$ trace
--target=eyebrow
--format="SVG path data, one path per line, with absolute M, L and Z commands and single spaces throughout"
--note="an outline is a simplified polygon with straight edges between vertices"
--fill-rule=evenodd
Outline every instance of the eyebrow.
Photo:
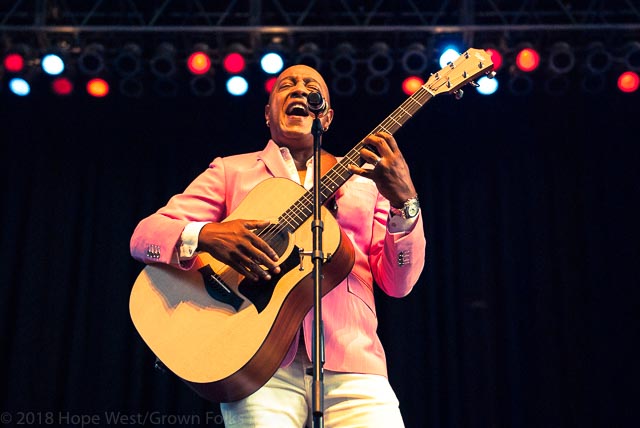
M 294 83 L 298 81 L 299 79 L 294 76 L 286 76 L 288 77 L 284 77 L 280 82 L 281 83 L 285 81 L 290 81 L 294 82 Z M 311 77 L 307 77 L 303 79 L 302 79 L 305 84 L 312 82 L 316 83 L 320 85 L 320 82 L 317 80 Z

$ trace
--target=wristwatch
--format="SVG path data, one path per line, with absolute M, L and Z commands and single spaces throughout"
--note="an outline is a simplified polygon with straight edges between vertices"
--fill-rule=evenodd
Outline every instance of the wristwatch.
M 417 196 L 410 198 L 403 203 L 403 207 L 399 209 L 392 206 L 390 208 L 390 214 L 393 216 L 399 215 L 405 219 L 409 219 L 417 216 L 419 212 L 420 208 L 419 201 Z

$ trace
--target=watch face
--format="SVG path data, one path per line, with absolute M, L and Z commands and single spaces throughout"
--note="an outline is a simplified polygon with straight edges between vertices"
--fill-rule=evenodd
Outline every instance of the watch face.
M 405 208 L 406 217 L 409 218 L 415 217 L 418 213 L 420 207 L 418 202 L 414 200 L 409 203 Z

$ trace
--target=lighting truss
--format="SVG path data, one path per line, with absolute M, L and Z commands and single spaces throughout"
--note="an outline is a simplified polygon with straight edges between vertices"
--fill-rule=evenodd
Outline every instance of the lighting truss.
M 586 45 L 600 44 L 608 55 L 622 55 L 611 51 L 631 42 L 638 42 L 640 31 L 640 7 L 635 0 L 590 1 L 569 3 L 560 0 L 484 1 L 435 2 L 379 0 L 366 5 L 361 1 L 349 2 L 340 0 L 320 1 L 249 0 L 224 2 L 197 0 L 164 1 L 104 0 L 91 1 L 43 0 L 0 1 L 0 53 L 18 44 L 25 44 L 41 51 L 54 46 L 64 46 L 78 57 L 91 44 L 102 43 L 122 78 L 139 78 L 139 65 L 148 63 L 161 64 L 162 57 L 148 53 L 165 44 L 173 45 L 180 59 L 196 43 L 204 41 L 220 56 L 232 45 L 242 43 L 251 62 L 268 46 L 275 44 L 287 49 L 291 58 L 298 56 L 312 63 L 333 67 L 335 48 L 347 42 L 351 43 L 359 56 L 355 61 L 359 64 L 370 62 L 363 54 L 374 44 L 386 44 L 393 54 L 395 63 L 404 65 L 408 58 L 423 58 L 405 55 L 410 46 L 421 45 L 419 55 L 432 62 L 426 67 L 422 61 L 414 67 L 428 72 L 433 64 L 431 56 L 439 39 L 455 38 L 468 47 L 500 49 L 507 56 L 523 41 L 549 47 L 560 40 L 580 51 L 587 51 Z M 123 56 L 124 46 L 138 46 L 143 56 Z M 122 65 L 130 63 L 132 70 L 129 74 Z M 355 79 L 351 72 L 347 77 Z M 577 61 L 587 61 L 581 57 Z
M 276 0 L 229 1 L 225 2 L 194 0 L 141 2 L 132 0 L 109 0 L 70 2 L 63 0 L 21 0 L 0 2 L 0 32 L 14 31 L 63 32 L 242 32 L 303 33 L 325 31 L 336 33 L 351 32 L 463 32 L 471 34 L 478 31 L 603 30 L 640 30 L 640 8 L 635 0 L 623 0 L 576 2 L 572 5 L 560 0 L 541 2 L 534 0 L 511 2 L 481 1 L 463 0 L 459 2 L 428 2 L 413 0 L 402 1 L 380 0 L 366 7 L 359 2 L 309 0 L 304 2 Z

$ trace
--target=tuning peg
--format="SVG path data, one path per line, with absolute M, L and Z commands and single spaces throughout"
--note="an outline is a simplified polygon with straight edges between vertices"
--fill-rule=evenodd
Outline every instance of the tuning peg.
M 491 71 L 491 72 L 487 74 L 487 77 L 491 79 L 492 79 L 496 76 L 496 72 L 495 71 Z
M 472 80 L 472 81 L 469 82 L 469 84 L 475 87 L 479 87 L 480 85 L 476 82 Z
M 453 92 L 456 100 L 460 100 L 463 96 L 464 95 L 464 91 L 461 89 L 459 89 Z

